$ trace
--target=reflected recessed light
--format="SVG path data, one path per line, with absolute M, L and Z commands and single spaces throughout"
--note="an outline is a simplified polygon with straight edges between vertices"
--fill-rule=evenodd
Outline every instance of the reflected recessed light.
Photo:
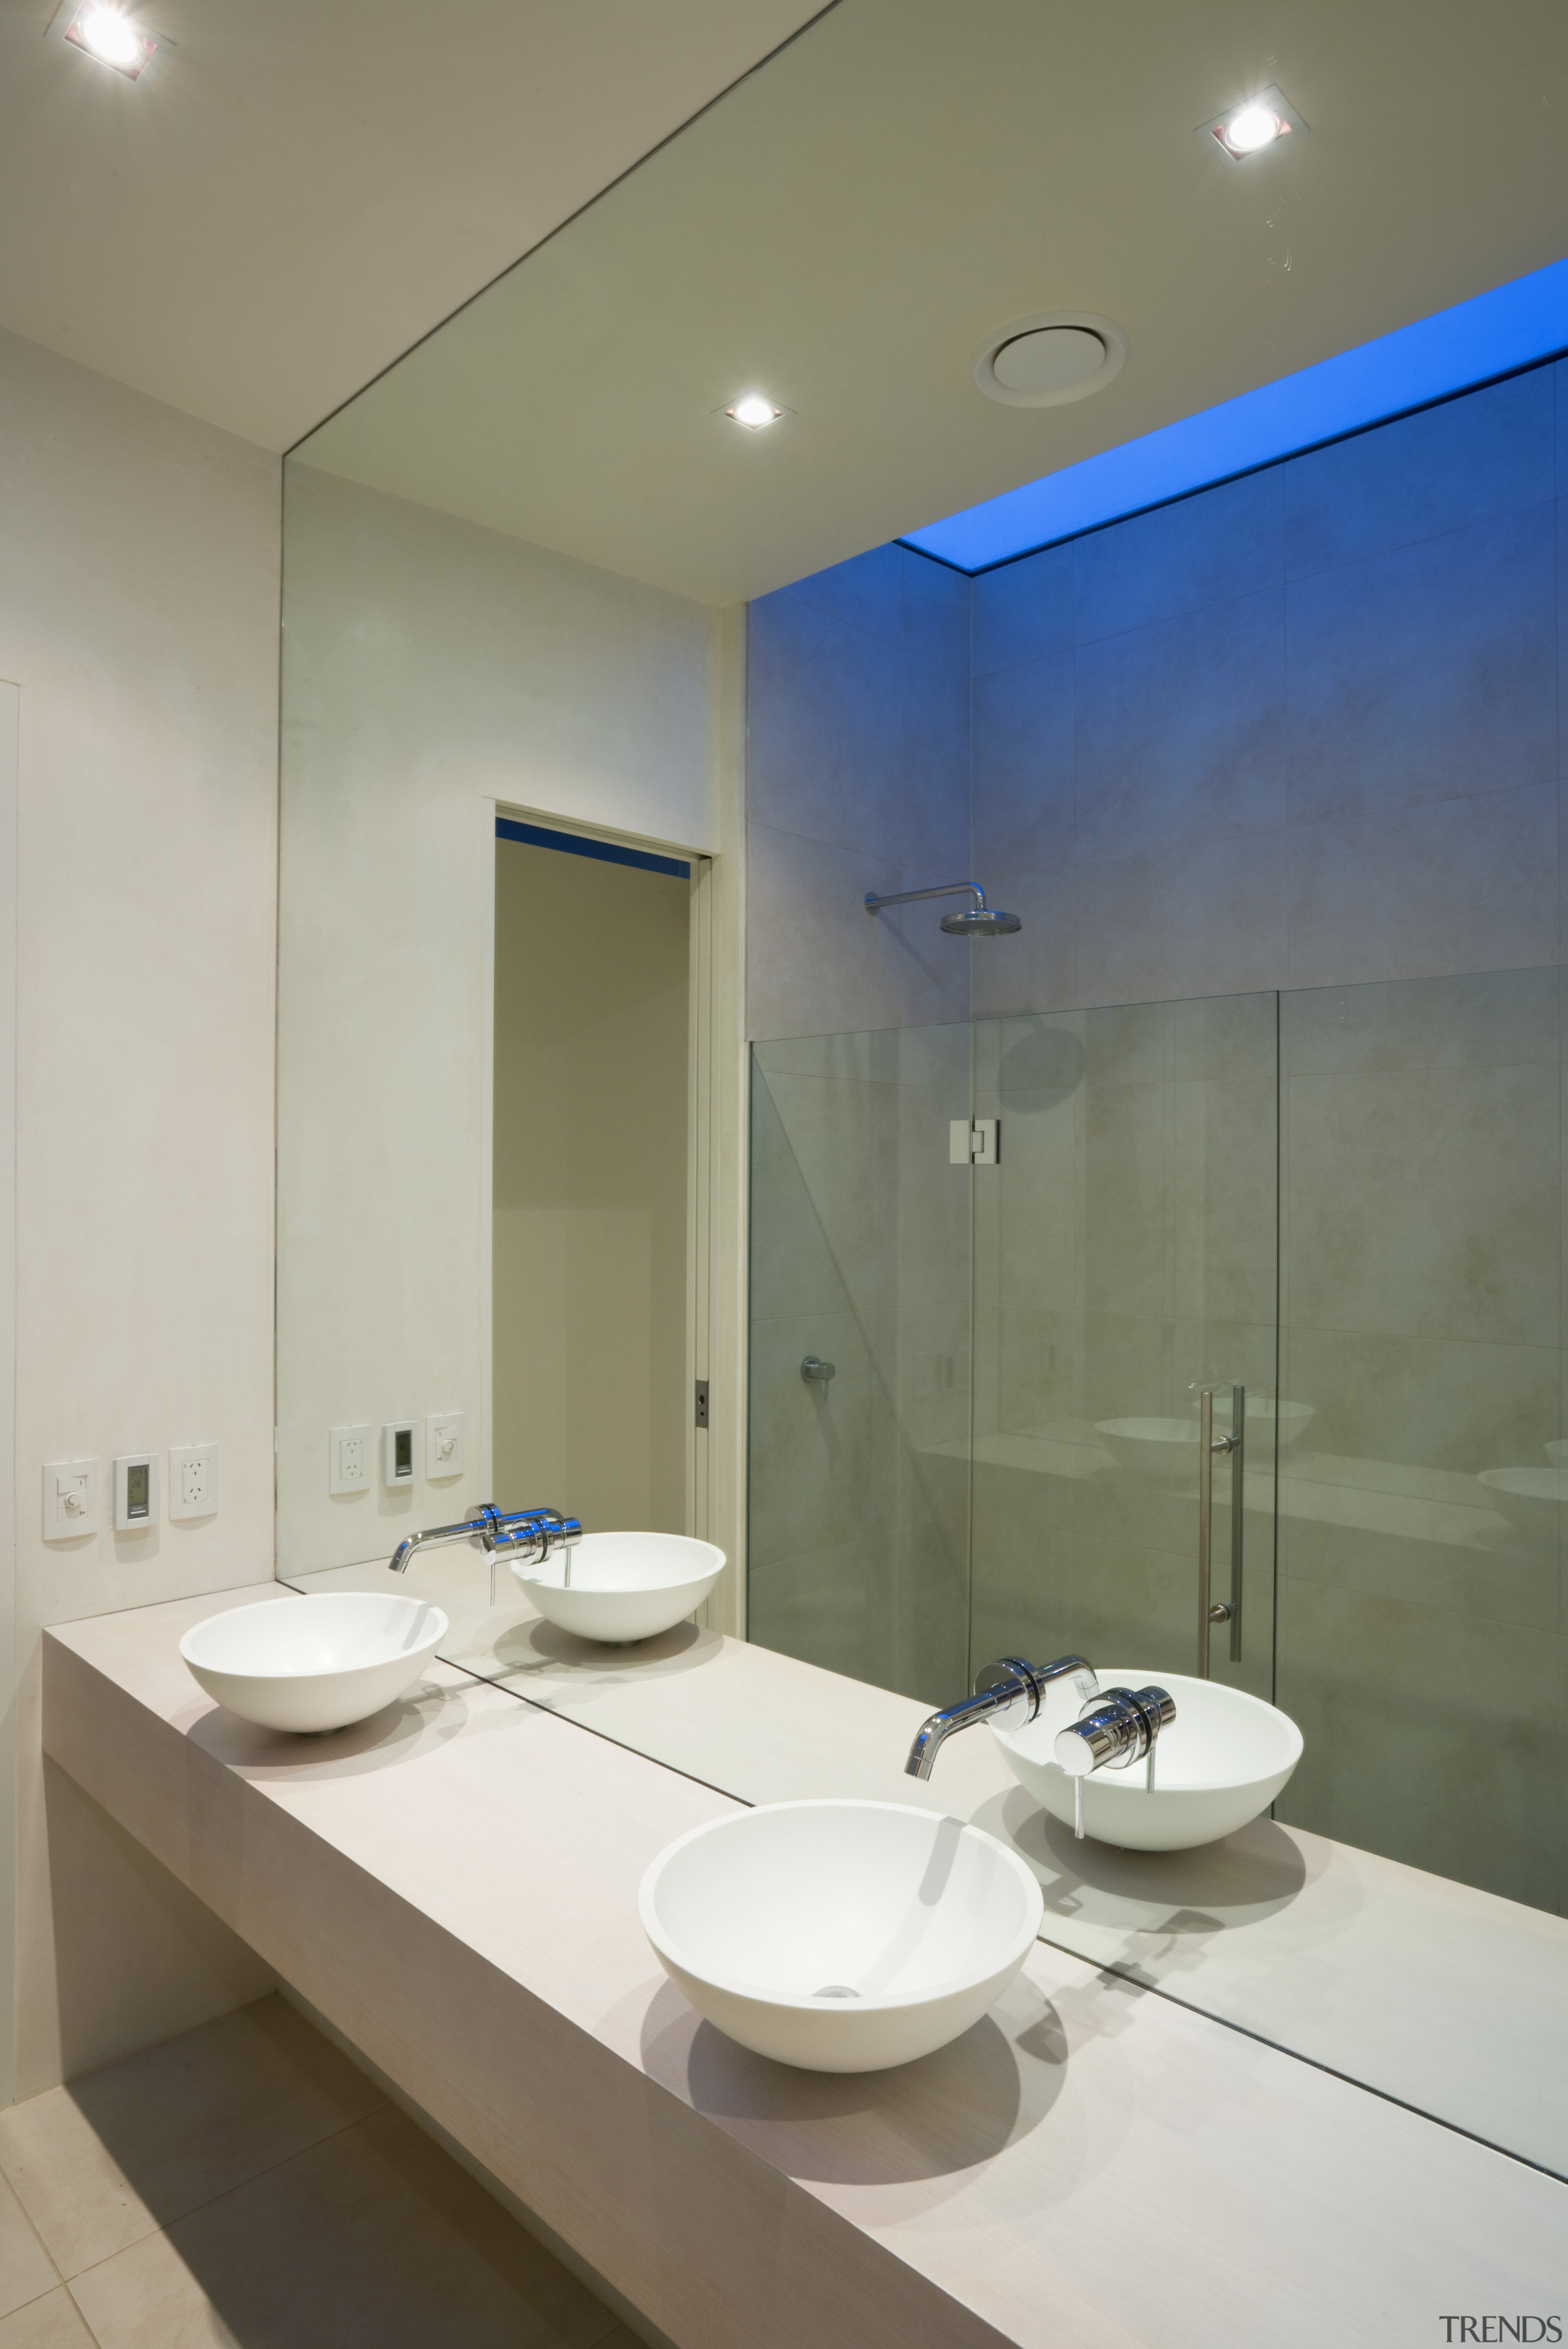
M 1273 145 L 1294 131 L 1303 131 L 1307 128 L 1276 87 L 1271 87 L 1199 128 L 1199 136 L 1212 141 L 1232 160 L 1240 163 Z
M 104 0 L 90 0 L 73 14 L 64 28 L 64 39 L 129 79 L 137 80 L 160 44 L 118 8 L 104 4 Z
M 789 411 L 761 394 L 751 394 L 743 397 L 726 407 L 721 412 L 749 431 L 759 431 L 781 419 Z

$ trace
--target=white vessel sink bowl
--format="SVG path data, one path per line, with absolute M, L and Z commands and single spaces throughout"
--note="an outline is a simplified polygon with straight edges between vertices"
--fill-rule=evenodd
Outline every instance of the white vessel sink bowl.
M 1282 1450 L 1296 1441 L 1315 1415 L 1315 1406 L 1266 1397 L 1248 1395 L 1244 1417 L 1250 1441 L 1276 1437 Z M 1233 1416 L 1229 1396 L 1216 1395 L 1214 1406 L 1215 1427 L 1228 1433 Z
M 687 1618 L 707 1597 L 726 1563 L 726 1554 L 715 1546 L 691 1537 L 652 1532 L 608 1532 L 585 1535 L 567 1553 L 558 1552 L 539 1568 L 514 1563 L 512 1570 L 529 1598 L 549 1621 L 584 1639 L 622 1645 L 653 1637 Z
M 1176 1703 L 1177 1720 L 1161 1734 L 1155 1751 L 1153 1792 L 1147 1790 L 1145 1764 L 1136 1762 L 1125 1773 L 1105 1769 L 1082 1781 L 1085 1834 L 1111 1846 L 1140 1850 L 1172 1850 L 1199 1847 L 1233 1833 L 1268 1807 L 1288 1782 L 1304 1748 L 1301 1733 L 1290 1717 L 1261 1700 L 1223 1684 L 1144 1668 L 1096 1668 L 1101 1687 L 1140 1688 L 1153 1682 L 1168 1690 Z M 1018 1782 L 1057 1819 L 1073 1825 L 1075 1781 L 1057 1765 L 1052 1754 L 1056 1734 L 1078 1718 L 1080 1700 L 1069 1682 L 1052 1688 L 1037 1719 L 1021 1730 L 992 1732 Z
M 248 1721 L 276 1730 L 312 1733 L 341 1728 L 370 1717 L 400 1697 L 416 1682 L 449 1630 L 445 1612 L 422 1599 L 393 1594 L 335 1592 L 279 1598 L 212 1615 L 184 1634 L 179 1651 L 201 1688 L 218 1702 Z
M 1531 1540 L 1555 1544 L 1563 1527 L 1563 1506 L 1568 1501 L 1568 1469 L 1554 1465 L 1543 1468 L 1530 1466 L 1510 1467 L 1481 1472 L 1478 1479 L 1490 1499 Z
M 1128 1417 L 1096 1423 L 1096 1432 L 1105 1440 L 1117 1464 L 1140 1474 L 1165 1478 L 1197 1475 L 1199 1426 L 1196 1420 L 1159 1417 Z
M 865 1800 L 815 1800 L 767 1806 L 710 1823 L 667 1846 L 645 1874 L 640 1893 L 641 1922 L 665 1971 L 700 2013 L 741 2044 L 786 2064 L 820 2072 L 869 2072 L 906 2063 L 943 2046 L 981 2019 L 1018 1971 L 1042 1924 L 1043 1900 L 1037 1879 L 1017 1854 L 978 1829 L 921 1809 Z

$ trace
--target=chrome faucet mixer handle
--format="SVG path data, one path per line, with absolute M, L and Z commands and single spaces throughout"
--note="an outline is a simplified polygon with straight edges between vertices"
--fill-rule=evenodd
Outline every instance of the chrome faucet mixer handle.
M 413 1534 L 399 1544 L 388 1562 L 391 1572 L 403 1573 L 416 1550 L 466 1541 L 485 1553 L 490 1560 L 490 1603 L 493 1609 L 496 1596 L 495 1562 L 497 1552 L 528 1548 L 532 1562 L 542 1562 L 557 1547 L 568 1548 L 583 1535 L 582 1522 L 548 1507 L 501 1512 L 493 1502 L 480 1505 L 469 1519 Z
M 1176 1720 L 1176 1704 L 1167 1691 L 1153 1684 L 1138 1691 L 1119 1686 L 1108 1690 L 1087 1705 L 1079 1720 L 1060 1731 L 1054 1741 L 1054 1760 L 1071 1777 L 1083 1778 L 1103 1768 L 1122 1770 L 1150 1754 L 1161 1731 Z
M 917 1732 L 905 1764 L 905 1773 L 925 1781 L 931 1776 L 936 1754 L 948 1736 L 984 1720 L 1009 1729 L 1023 1727 L 1037 1716 L 1048 1687 L 1057 1680 L 1071 1675 L 1085 1701 L 1098 1693 L 1099 1682 L 1092 1666 L 1077 1655 L 1068 1655 L 1039 1667 L 1019 1658 L 1005 1658 L 980 1668 L 973 1695 L 931 1715 Z

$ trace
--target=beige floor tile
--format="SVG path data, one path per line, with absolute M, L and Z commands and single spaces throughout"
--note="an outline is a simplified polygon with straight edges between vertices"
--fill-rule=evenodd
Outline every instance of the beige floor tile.
M 77 2278 L 73 2288 L 101 2349 L 593 2349 L 616 2329 L 613 2315 L 429 2138 L 400 2114 L 387 2109 L 270 2171 Z
M 48 2292 L 59 2281 L 53 2264 L 12 2189 L 0 2178 L 0 2317 Z
M 385 2100 L 372 2084 L 277 1996 L 272 1996 L 85 2078 L 0 2114 L 0 2167 L 62 2273 L 68 2278 L 381 2107 Z
M 91 2335 L 67 2290 L 58 2286 L 0 2320 L 0 2349 L 94 2349 Z

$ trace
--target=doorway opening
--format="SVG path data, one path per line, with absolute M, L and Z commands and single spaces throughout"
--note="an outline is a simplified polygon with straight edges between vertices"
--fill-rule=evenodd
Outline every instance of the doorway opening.
M 492 1224 L 493 1486 L 505 1506 L 525 1500 L 562 1506 L 593 1530 L 687 1531 L 689 1213 L 692 1070 L 691 948 L 695 875 L 687 860 L 500 815 L 496 823 Z

